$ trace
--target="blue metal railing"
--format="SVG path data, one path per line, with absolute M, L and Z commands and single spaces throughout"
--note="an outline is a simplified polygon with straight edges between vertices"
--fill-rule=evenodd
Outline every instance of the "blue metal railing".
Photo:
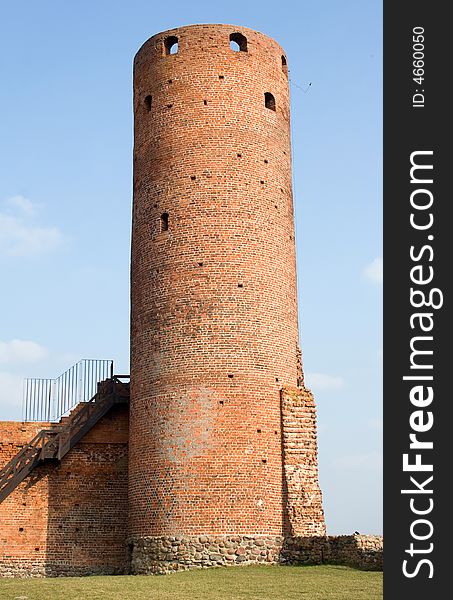
M 44 379 L 28 378 L 24 380 L 22 421 L 33 421 L 56 422 L 76 405 L 81 402 L 87 402 L 96 394 L 98 382 L 113 377 L 113 360 L 83 359 L 55 379 Z

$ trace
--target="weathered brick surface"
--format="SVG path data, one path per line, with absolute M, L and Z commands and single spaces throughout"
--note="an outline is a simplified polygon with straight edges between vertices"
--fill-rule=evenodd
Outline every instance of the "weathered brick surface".
M 0 574 L 14 576 L 108 573 L 124 572 L 127 568 L 126 526 L 127 522 L 127 479 L 128 411 L 126 407 L 118 407 L 111 410 L 60 462 L 49 462 L 37 467 L 0 505 Z M 46 424 L 32 423 L 2 422 L 0 426 L 0 468 Z
M 297 357 L 298 332 L 293 208 L 292 203 L 288 77 L 282 65 L 283 50 L 273 39 L 246 28 L 224 25 L 194 25 L 158 34 L 146 42 L 136 56 L 134 70 L 135 143 L 132 263 L 130 493 L 130 537 L 188 534 L 283 534 L 284 520 L 280 391 L 282 385 L 296 386 L 298 378 Z M 230 50 L 229 35 L 240 31 L 247 39 L 247 53 Z M 178 37 L 178 54 L 165 56 L 164 43 L 168 36 Z M 276 111 L 266 108 L 264 95 L 268 91 L 275 97 Z M 161 231 L 161 214 L 168 214 L 168 231 Z
M 287 496 L 286 506 L 291 536 L 325 536 L 326 532 L 322 504 L 322 497 L 318 481 L 316 412 L 313 394 L 304 388 L 290 388 L 284 387 L 281 393 L 282 409 L 283 457 L 285 484 Z

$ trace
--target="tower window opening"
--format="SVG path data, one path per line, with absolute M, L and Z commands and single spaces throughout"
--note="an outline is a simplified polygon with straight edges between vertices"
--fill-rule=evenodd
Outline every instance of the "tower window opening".
M 283 72 L 287 73 L 288 69 L 287 64 L 287 60 L 285 56 L 283 54 L 281 57 L 282 68 Z
M 230 41 L 230 49 L 236 52 L 247 52 L 247 38 L 239 32 L 231 33 L 229 37 Z
M 144 103 L 146 111 L 149 112 L 151 111 L 152 103 L 152 97 L 151 95 L 147 95 L 144 100 Z
M 161 216 L 160 222 L 161 228 L 161 232 L 168 231 L 169 225 L 169 217 L 168 213 L 163 213 Z
M 271 110 L 276 111 L 276 104 L 274 96 L 269 92 L 264 93 L 265 101 L 265 107 Z
M 178 53 L 178 38 L 175 36 L 170 36 L 166 38 L 165 37 L 164 43 L 165 55 L 173 55 Z

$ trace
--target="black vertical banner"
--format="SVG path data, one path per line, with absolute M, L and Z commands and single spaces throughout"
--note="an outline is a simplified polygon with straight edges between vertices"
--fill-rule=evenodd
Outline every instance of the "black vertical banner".
M 450 562 L 449 541 L 451 537 L 453 505 L 453 472 L 451 465 L 453 436 L 451 379 L 453 375 L 452 320 L 450 305 L 453 264 L 453 222 L 450 218 L 453 196 L 447 185 L 453 178 L 453 165 L 447 139 L 450 135 L 452 121 L 449 95 L 452 84 L 451 23 L 447 15 L 448 3 L 413 0 L 384 1 L 384 413 L 384 600 L 427 599 L 433 600 L 450 597 Z

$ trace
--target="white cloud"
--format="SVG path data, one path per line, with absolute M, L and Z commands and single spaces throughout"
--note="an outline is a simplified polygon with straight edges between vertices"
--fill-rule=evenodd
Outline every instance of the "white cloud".
M 17 375 L 5 372 L 0 372 L 0 407 L 2 420 L 6 418 L 16 419 L 20 418 L 22 404 L 23 390 L 23 378 Z
M 16 364 L 36 362 L 45 359 L 48 355 L 47 349 L 35 342 L 15 339 L 8 342 L 4 342 L 0 340 L 0 364 Z
M 22 196 L 15 196 L 3 202 L 4 208 L 0 213 L 0 255 L 21 257 L 41 255 L 49 252 L 60 246 L 64 239 L 60 230 L 56 227 L 42 227 L 35 223 L 36 205 Z
M 363 272 L 363 277 L 372 283 L 380 286 L 383 282 L 383 260 L 381 257 L 377 257 L 370 263 L 366 266 Z
M 343 379 L 341 377 L 320 373 L 306 373 L 305 377 L 307 386 L 308 388 L 316 390 L 335 390 L 339 389 L 343 387 L 344 383 Z
M 11 207 L 22 214 L 23 216 L 30 217 L 34 216 L 36 213 L 36 208 L 34 204 L 27 198 L 20 195 L 16 195 L 6 200 L 6 205 Z

